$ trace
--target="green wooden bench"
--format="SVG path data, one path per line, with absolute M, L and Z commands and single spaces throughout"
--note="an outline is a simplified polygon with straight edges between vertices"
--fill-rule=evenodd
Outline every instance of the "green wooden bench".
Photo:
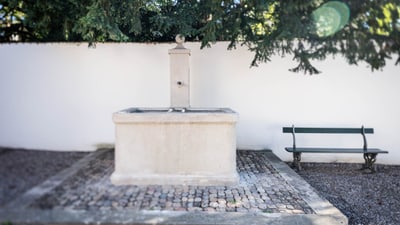
M 366 134 L 374 134 L 374 128 L 364 128 L 364 125 L 360 128 L 332 128 L 310 127 L 295 127 L 294 125 L 291 127 L 283 127 L 283 133 L 291 133 L 293 138 L 293 147 L 286 147 L 285 150 L 289 152 L 293 153 L 293 165 L 296 169 L 301 170 L 301 164 L 300 166 L 301 157 L 301 153 L 359 153 L 363 154 L 365 162 L 362 169 L 369 169 L 373 172 L 377 171 L 374 165 L 377 154 L 382 153 L 387 153 L 389 152 L 380 149 L 374 148 L 368 148 L 367 143 Z M 336 148 L 304 147 L 296 147 L 296 133 L 333 134 L 361 134 L 363 139 L 363 148 Z

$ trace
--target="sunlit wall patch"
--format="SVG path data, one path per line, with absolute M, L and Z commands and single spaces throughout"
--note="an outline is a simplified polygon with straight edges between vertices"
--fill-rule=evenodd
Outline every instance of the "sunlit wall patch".
M 341 29 L 348 23 L 350 15 L 350 11 L 348 6 L 344 3 L 339 1 L 331 1 L 324 4 L 314 11 L 311 14 L 314 27 L 314 31 L 317 36 L 321 37 L 325 37 L 330 36 L 334 34 Z

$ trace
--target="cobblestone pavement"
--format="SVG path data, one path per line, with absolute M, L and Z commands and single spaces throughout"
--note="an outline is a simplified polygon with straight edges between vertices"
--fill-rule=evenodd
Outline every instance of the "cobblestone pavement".
M 155 185 L 145 186 L 135 186 L 131 185 L 121 186 L 114 186 L 109 179 L 114 167 L 114 152 L 110 150 L 91 162 L 74 176 L 68 179 L 64 183 L 35 201 L 28 207 L 33 209 L 86 210 L 118 210 L 125 209 L 163 211 L 192 211 L 223 212 L 256 212 L 302 214 L 316 214 L 300 196 L 299 190 L 288 184 L 276 170 L 270 164 L 265 152 L 259 151 L 238 151 L 237 158 L 237 167 L 241 182 L 235 186 L 172 186 L 159 186 Z

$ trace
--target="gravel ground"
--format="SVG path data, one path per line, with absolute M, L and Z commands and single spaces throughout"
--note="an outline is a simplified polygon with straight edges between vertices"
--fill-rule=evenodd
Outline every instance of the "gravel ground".
M 41 183 L 50 177 L 54 175 L 63 169 L 68 167 L 89 153 L 77 152 L 63 152 L 39 151 L 16 149 L 10 149 L 0 148 L 0 207 L 4 206 L 4 205 L 29 189 Z
M 303 170 L 297 173 L 302 177 L 317 190 L 319 194 L 328 200 L 345 214 L 349 219 L 349 225 L 396 225 L 400 224 L 400 166 L 378 165 L 378 172 L 373 174 L 360 170 L 362 164 L 332 163 L 302 163 Z

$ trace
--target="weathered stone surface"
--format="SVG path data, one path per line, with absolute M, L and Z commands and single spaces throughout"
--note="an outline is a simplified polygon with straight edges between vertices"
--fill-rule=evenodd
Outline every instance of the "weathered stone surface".
M 229 186 L 206 186 L 172 185 L 161 186 L 157 185 L 137 186 L 133 185 L 117 186 L 113 185 L 108 178 L 111 174 L 114 165 L 113 152 L 111 151 L 100 158 L 90 163 L 87 167 L 80 171 L 79 177 L 73 176 L 63 184 L 32 204 L 31 208 L 39 208 L 43 206 L 50 208 L 105 210 L 132 209 L 137 210 L 185 211 L 250 212 L 284 213 L 297 214 L 302 213 L 313 214 L 314 212 L 300 196 L 299 192 L 284 180 L 269 163 L 268 159 L 263 152 L 243 151 L 237 151 L 237 164 L 240 180 L 239 185 Z
M 121 111 L 113 114 L 113 118 L 116 128 L 115 161 L 115 170 L 111 177 L 113 184 L 118 185 L 149 185 L 153 184 L 164 185 L 200 185 L 204 186 L 219 185 L 236 185 L 239 179 L 236 169 L 236 133 L 235 128 L 238 116 L 235 112 L 229 109 L 189 109 L 185 112 L 168 112 L 168 109 L 138 109 L 134 108 Z

